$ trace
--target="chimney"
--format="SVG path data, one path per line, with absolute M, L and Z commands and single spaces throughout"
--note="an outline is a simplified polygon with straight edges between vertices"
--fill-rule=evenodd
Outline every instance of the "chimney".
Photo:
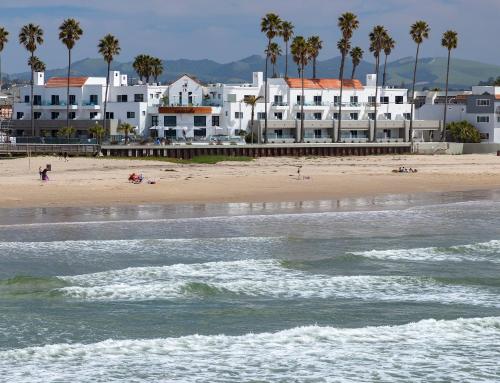
M 44 72 L 35 72 L 34 75 L 34 85 L 41 86 L 42 86 L 45 84 L 44 77 Z
M 376 86 L 377 76 L 376 74 L 367 74 L 366 77 L 366 86 L 369 87 L 374 87 Z
M 263 72 L 253 72 L 253 81 L 252 85 L 255 87 L 259 87 L 263 85 Z

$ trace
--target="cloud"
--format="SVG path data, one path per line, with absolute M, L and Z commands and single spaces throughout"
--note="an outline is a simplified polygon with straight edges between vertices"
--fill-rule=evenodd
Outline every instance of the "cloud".
M 500 62 L 500 51 L 491 47 L 490 36 L 496 36 L 497 16 L 500 12 L 500 0 L 379 0 L 375 1 L 357 0 L 346 1 L 334 0 L 156 0 L 87 0 L 78 4 L 60 0 L 2 0 L 0 23 L 11 31 L 10 41 L 3 54 L 4 68 L 9 72 L 17 72 L 26 69 L 27 54 L 17 43 L 17 32 L 24 23 L 33 22 L 42 25 L 46 34 L 45 43 L 39 50 L 38 55 L 51 67 L 62 67 L 66 65 L 66 56 L 64 48 L 57 38 L 57 27 L 65 17 L 74 17 L 80 20 L 85 31 L 85 35 L 76 47 L 74 53 L 75 59 L 97 56 L 96 46 L 98 39 L 107 33 L 114 33 L 120 40 L 123 49 L 119 60 L 129 60 L 137 54 L 144 52 L 171 59 L 180 58 L 208 58 L 224 62 L 263 52 L 265 41 L 259 30 L 259 21 L 264 14 L 273 10 L 296 25 L 296 33 L 304 35 L 319 34 L 325 43 L 321 56 L 327 58 L 338 54 L 335 47 L 339 34 L 336 24 L 337 17 L 344 11 L 352 11 L 359 15 L 361 24 L 353 39 L 353 43 L 366 49 L 368 32 L 375 24 L 382 24 L 389 29 L 397 43 L 393 55 L 394 59 L 414 54 L 415 47 L 408 34 L 409 25 L 418 19 L 425 19 L 431 26 L 431 38 L 422 47 L 422 56 L 442 56 L 446 53 L 440 45 L 441 34 L 447 29 L 457 30 L 460 36 L 459 47 L 454 53 L 459 57 L 494 63 Z

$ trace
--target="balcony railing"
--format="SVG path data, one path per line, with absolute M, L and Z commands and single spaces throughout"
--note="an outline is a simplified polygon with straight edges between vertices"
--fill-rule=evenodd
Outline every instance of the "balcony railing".
M 289 106 L 288 105 L 288 103 L 286 102 L 274 102 L 273 101 L 272 106 L 279 107 Z

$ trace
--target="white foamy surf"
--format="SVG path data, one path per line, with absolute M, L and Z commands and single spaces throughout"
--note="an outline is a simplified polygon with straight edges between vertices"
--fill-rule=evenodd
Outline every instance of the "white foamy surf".
M 375 259 L 397 261 L 401 260 L 418 261 L 436 261 L 440 262 L 447 261 L 463 262 L 464 261 L 478 261 L 485 262 L 500 263 L 500 240 L 491 240 L 493 241 L 465 245 L 446 247 L 448 248 L 430 247 L 424 248 L 402 249 L 375 250 L 360 252 L 353 252 L 352 254 Z
M 451 381 L 496 382 L 500 375 L 500 317 L 490 317 L 444 321 L 428 320 L 397 326 L 370 327 L 351 329 L 309 326 L 272 333 L 251 334 L 240 336 L 202 336 L 194 335 L 178 338 L 134 340 L 109 340 L 92 344 L 57 344 L 0 352 L 0 375 L 7 381 L 38 383 L 51 381 L 92 382 L 98 381 L 171 382 L 231 382 L 248 381 L 271 382 L 364 382 L 373 381 L 396 382 L 406 381 L 419 382 Z
M 358 299 L 374 301 L 400 301 L 433 302 L 448 304 L 464 304 L 500 307 L 499 296 L 490 290 L 472 286 L 449 285 L 430 278 L 400 276 L 335 276 L 310 273 L 286 267 L 278 260 L 243 260 L 228 262 L 212 262 L 192 264 L 181 264 L 159 267 L 145 267 L 131 268 L 74 276 L 59 277 L 71 285 L 56 290 L 71 298 L 89 300 L 122 300 L 127 301 L 201 298 L 206 296 L 227 294 L 256 297 L 289 298 L 325 298 Z

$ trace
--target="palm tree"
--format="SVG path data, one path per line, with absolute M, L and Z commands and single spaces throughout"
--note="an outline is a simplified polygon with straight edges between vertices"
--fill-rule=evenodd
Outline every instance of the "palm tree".
M 39 45 L 43 44 L 43 31 L 40 26 L 30 23 L 22 27 L 19 36 L 19 42 L 30 53 L 31 58 L 34 58 L 34 53 Z M 32 65 L 31 70 L 30 94 L 31 114 L 31 124 L 32 136 L 35 136 L 34 114 L 33 109 L 33 97 L 34 75 L 34 70 Z
M 251 95 L 249 96 L 244 98 L 244 101 L 246 105 L 251 106 L 251 143 L 254 143 L 254 115 L 255 107 L 260 99 L 262 99 L 262 96 L 257 96 Z M 258 142 L 260 145 L 260 134 L 258 134 Z
M 158 81 L 158 77 L 163 73 L 164 69 L 163 64 L 161 59 L 157 58 L 152 58 L 151 69 L 151 74 L 153 77 L 155 82 L 157 83 Z
M 419 52 L 420 46 L 424 40 L 429 37 L 430 29 L 429 25 L 424 21 L 420 20 L 415 22 L 410 29 L 410 35 L 413 40 L 417 45 L 414 68 L 412 87 L 411 109 L 410 120 L 410 140 L 413 144 L 413 120 L 414 108 L 415 88 L 417 68 Z
M 46 70 L 46 66 L 44 62 L 40 60 L 37 56 L 32 56 L 28 61 L 28 66 L 35 72 L 43 72 Z
M 117 130 L 124 133 L 125 137 L 125 144 L 127 144 L 129 140 L 129 134 L 134 132 L 135 131 L 135 127 L 134 127 L 128 123 L 121 123 Z
M 268 42 L 266 51 L 268 52 L 273 39 L 280 33 L 282 22 L 280 18 L 277 14 L 273 13 L 268 13 L 261 21 L 261 31 L 267 36 Z M 264 76 L 265 78 L 265 97 L 264 95 L 265 103 L 265 117 L 264 136 L 264 140 L 266 144 L 268 142 L 267 137 L 267 121 L 268 89 L 268 65 L 269 57 L 266 52 L 265 72 Z
M 291 45 L 291 52 L 293 56 L 294 61 L 298 66 L 300 74 L 301 80 L 301 100 L 300 135 L 299 142 L 304 142 L 304 77 L 305 67 L 308 63 L 311 57 L 311 48 L 306 40 L 301 36 L 296 36 L 293 41 Z
M 119 45 L 119 41 L 112 34 L 108 34 L 99 41 L 98 48 L 99 53 L 102 55 L 107 64 L 107 70 L 106 87 L 104 101 L 103 126 L 106 128 L 106 115 L 107 103 L 109 84 L 109 75 L 111 64 L 115 56 L 119 54 L 121 49 Z
M 280 32 L 281 37 L 282 37 L 285 44 L 285 78 L 288 78 L 288 48 L 289 40 L 293 37 L 294 33 L 294 26 L 291 22 L 285 21 L 283 21 L 281 25 Z
M 3 27 L 0 27 L 0 91 L 1 91 L 3 83 L 2 80 L 1 61 L 1 51 L 2 53 L 5 46 L 8 41 L 9 32 Z
M 139 80 L 142 81 L 144 77 L 145 69 L 145 67 L 146 55 L 141 54 L 141 55 L 136 56 L 132 65 L 134 69 L 139 77 Z
M 378 107 L 377 109 L 378 101 L 378 90 L 379 76 L 378 76 L 380 64 L 380 54 L 383 49 L 385 40 L 387 35 L 386 29 L 380 25 L 376 25 L 373 29 L 369 36 L 370 42 L 370 50 L 374 55 L 375 59 L 376 71 L 375 95 L 374 110 L 374 127 L 373 136 L 371 140 L 375 141 L 376 137 L 377 129 L 377 119 Z
M 449 31 L 444 32 L 441 43 L 442 46 L 448 50 L 447 71 L 446 80 L 445 103 L 444 109 L 443 128 L 442 140 L 445 141 L 446 139 L 446 127 L 447 117 L 448 95 L 449 77 L 451 53 L 452 49 L 456 49 L 458 44 L 458 36 L 457 32 L 451 30 L 447 30 Z
M 387 59 L 390 54 L 395 47 L 395 41 L 387 34 L 386 38 L 384 40 L 383 44 L 383 48 L 385 56 L 383 74 L 383 78 L 382 87 L 384 88 L 386 84 L 386 73 Z
M 273 42 L 269 46 L 265 53 L 269 58 L 273 66 L 273 77 L 275 78 L 277 77 L 276 70 L 276 63 L 278 58 L 282 53 L 282 51 L 280 47 L 277 43 Z
M 69 106 L 70 102 L 69 98 L 70 86 L 71 60 L 71 52 L 77 40 L 79 40 L 83 33 L 83 31 L 80 26 L 80 23 L 74 19 L 70 18 L 63 21 L 63 22 L 59 28 L 59 38 L 62 42 L 68 49 L 68 60 L 67 83 L 67 111 L 66 115 L 67 117 L 66 122 L 67 122 L 66 126 L 69 126 Z
M 323 46 L 323 41 L 321 40 L 319 36 L 312 36 L 310 37 L 309 37 L 307 42 L 310 47 L 311 51 L 311 55 L 313 67 L 313 78 L 316 79 L 316 66 L 317 58 Z
M 340 96 L 339 105 L 338 126 L 337 141 L 340 142 L 341 138 L 342 109 L 343 83 L 344 69 L 345 63 L 345 59 L 350 49 L 350 41 L 352 37 L 354 30 L 358 29 L 359 25 L 359 22 L 356 15 L 350 12 L 346 12 L 339 17 L 337 24 L 341 31 L 342 37 L 337 46 L 340 51 L 341 55 L 341 61 L 339 78 L 340 80 Z M 336 140 L 332 136 L 332 141 Z
M 355 47 L 351 50 L 350 54 L 352 61 L 352 72 L 351 79 L 355 79 L 355 72 L 363 57 L 364 51 L 359 47 Z
M 95 137 L 97 141 L 97 144 L 100 144 L 105 133 L 105 130 L 103 126 L 99 124 L 96 124 L 89 129 L 89 133 L 91 133 L 93 137 Z

